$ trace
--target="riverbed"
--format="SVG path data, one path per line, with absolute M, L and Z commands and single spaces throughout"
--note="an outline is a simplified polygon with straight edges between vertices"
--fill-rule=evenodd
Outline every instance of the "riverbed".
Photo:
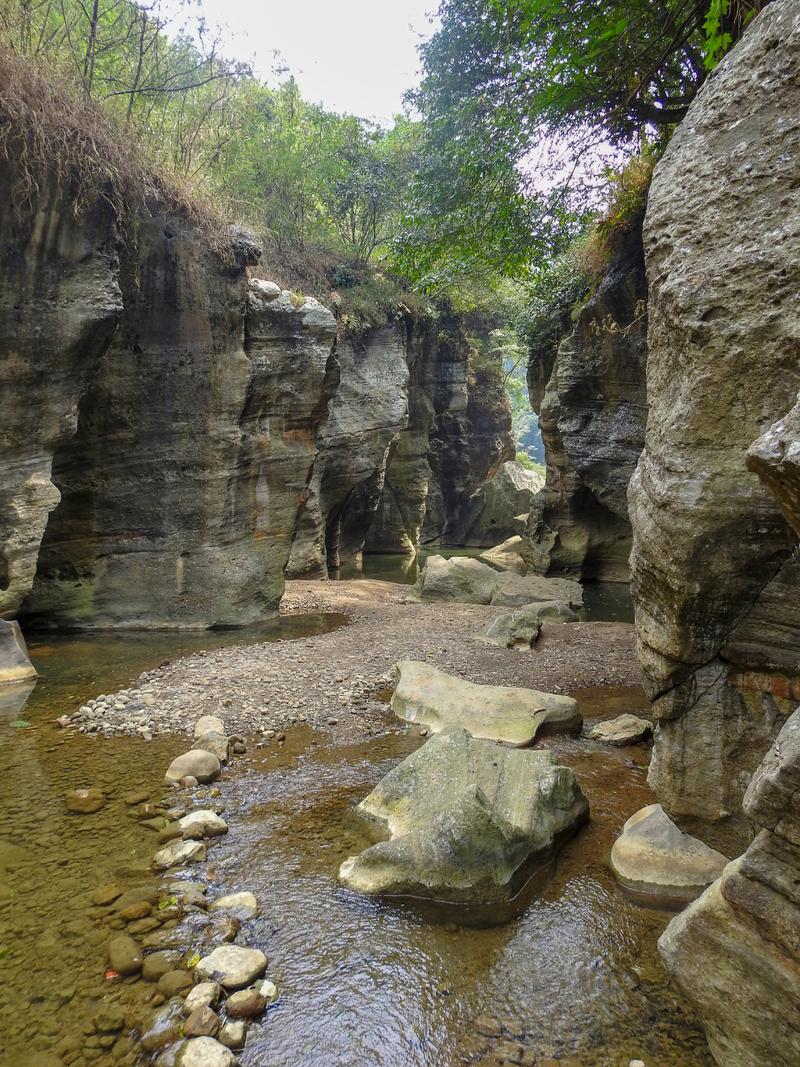
M 250 1032 L 242 1067 L 446 1067 L 461 1063 L 527 1063 L 617 1067 L 639 1058 L 649 1067 L 690 1067 L 709 1063 L 701 1030 L 661 969 L 654 943 L 671 914 L 637 905 L 618 888 L 607 865 L 610 846 L 626 817 L 653 799 L 646 783 L 647 748 L 610 749 L 590 741 L 552 738 L 544 742 L 575 770 L 592 806 L 592 820 L 561 852 L 546 883 L 508 923 L 480 928 L 469 925 L 456 913 L 447 922 L 401 903 L 367 901 L 337 886 L 338 864 L 370 840 L 353 808 L 389 768 L 424 741 L 418 732 L 398 724 L 378 694 L 372 695 L 365 734 L 290 717 L 283 741 L 248 736 L 248 753 L 224 772 L 219 800 L 231 832 L 211 847 L 209 861 L 186 874 L 207 881 L 210 897 L 247 888 L 257 894 L 262 915 L 244 926 L 236 941 L 263 948 L 282 997 Z M 106 1067 L 145 1062 L 138 1040 L 153 1013 L 152 987 L 139 980 L 114 981 L 106 977 L 107 918 L 90 899 L 99 885 L 145 885 L 156 841 L 125 802 L 131 791 L 161 798 L 164 769 L 187 741 L 167 732 L 149 742 L 127 737 L 104 738 L 61 729 L 52 721 L 98 692 L 129 685 L 142 670 L 167 672 L 208 655 L 266 647 L 303 659 L 303 650 L 346 630 L 341 613 L 295 615 L 258 634 L 136 635 L 51 638 L 30 642 L 33 659 L 42 676 L 26 707 L 9 712 L 0 725 L 2 748 L 0 859 L 0 1061 L 4 1067 L 53 1067 L 60 1063 Z M 571 688 L 566 670 L 562 691 L 573 691 L 587 720 L 647 709 L 643 692 L 629 681 Z M 67 789 L 92 785 L 107 791 L 107 806 L 92 816 L 69 816 L 63 804 Z M 123 1006 L 134 1035 L 97 1033 L 92 1020 L 108 1004 Z M 77 1051 L 58 1059 L 66 1044 Z

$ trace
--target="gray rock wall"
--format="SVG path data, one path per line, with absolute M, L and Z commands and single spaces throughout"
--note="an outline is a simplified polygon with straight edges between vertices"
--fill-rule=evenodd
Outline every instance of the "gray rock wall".
M 643 445 L 647 408 L 645 377 L 647 345 L 647 292 L 641 236 L 641 218 L 617 239 L 606 275 L 578 314 L 574 330 L 560 344 L 554 359 L 552 352 L 533 353 L 529 369 L 529 389 L 533 407 L 538 413 L 546 460 L 546 484 L 533 500 L 522 551 L 529 568 L 543 574 L 562 574 L 578 579 L 628 581 L 628 560 L 632 539 L 626 492 Z
M 751 828 L 740 808 L 745 788 L 761 757 L 800 697 L 800 617 L 797 538 L 772 495 L 746 467 L 748 447 L 792 408 L 800 388 L 800 200 L 800 7 L 784 0 L 769 5 L 702 89 L 654 173 L 644 234 L 650 297 L 647 390 L 650 403 L 645 446 L 628 494 L 635 536 L 632 563 L 639 654 L 658 723 L 650 779 L 663 806 L 679 825 L 731 855 L 748 842 Z

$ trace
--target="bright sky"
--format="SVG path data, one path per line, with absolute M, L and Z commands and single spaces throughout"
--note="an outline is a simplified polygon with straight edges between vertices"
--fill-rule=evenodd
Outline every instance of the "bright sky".
M 403 92 L 417 84 L 419 64 L 416 48 L 421 39 L 431 35 L 432 27 L 428 14 L 437 10 L 439 0 L 203 0 L 199 8 L 210 26 L 221 27 L 225 53 L 232 58 L 251 61 L 258 75 L 272 82 L 271 73 L 276 65 L 275 50 L 297 80 L 304 98 L 322 103 L 330 110 L 355 114 L 388 123 L 402 108 Z M 167 0 L 165 7 L 177 7 L 177 0 Z

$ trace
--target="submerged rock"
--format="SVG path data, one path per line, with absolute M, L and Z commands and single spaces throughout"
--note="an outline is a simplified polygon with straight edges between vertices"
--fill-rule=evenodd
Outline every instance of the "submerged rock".
M 37 677 L 37 673 L 29 658 L 24 639 L 18 623 L 13 620 L 7 620 L 0 618 L 0 686 L 10 683 L 17 683 Z
M 143 961 L 142 951 L 138 943 L 131 936 L 124 934 L 120 934 L 111 939 L 108 946 L 108 959 L 111 969 L 124 976 L 138 973 L 142 969 Z
M 244 891 L 221 897 L 209 904 L 209 911 L 222 910 L 234 916 L 241 921 L 247 920 L 257 917 L 259 913 L 258 903 L 254 893 Z
M 611 852 L 611 865 L 618 879 L 626 888 L 659 897 L 685 902 L 693 900 L 718 876 L 727 862 L 727 858 L 698 840 L 680 831 L 657 803 L 641 809 L 628 819 L 623 828 L 623 833 L 615 842 Z
M 176 866 L 203 861 L 206 857 L 206 848 L 202 841 L 196 840 L 175 840 L 156 853 L 153 859 L 153 865 L 156 869 L 165 870 Z
M 357 808 L 361 814 L 386 826 L 392 837 L 343 862 L 338 875 L 347 887 L 368 894 L 409 895 L 476 904 L 510 899 L 533 866 L 540 866 L 550 857 L 556 844 L 588 818 L 588 804 L 572 771 L 557 764 L 549 751 L 526 751 L 504 748 L 472 737 L 464 730 L 451 727 L 433 738 L 392 770 Z
M 613 745 L 622 746 L 636 744 L 650 738 L 652 734 L 652 724 L 648 721 L 632 714 L 626 713 L 612 720 L 602 722 L 594 726 L 590 733 L 590 739 Z
M 68 811 L 77 814 L 94 814 L 103 808 L 107 801 L 105 794 L 101 789 L 94 787 L 69 790 L 65 795 L 65 803 Z
M 462 727 L 475 737 L 506 742 L 516 746 L 530 745 L 541 732 L 579 733 L 583 722 L 576 701 L 569 697 L 512 687 L 478 685 L 450 675 L 425 662 L 407 660 L 397 663 L 398 681 L 392 697 L 391 706 L 395 714 L 406 721 L 423 725 L 435 734 L 451 726 Z
M 567 603 L 553 601 L 528 604 L 515 611 L 497 617 L 485 629 L 484 636 L 487 641 L 509 648 L 519 645 L 532 645 L 538 638 L 543 622 L 562 623 L 577 621 L 578 616 Z
M 218 777 L 220 772 L 220 761 L 214 754 L 203 749 L 193 749 L 175 758 L 170 765 L 165 775 L 165 780 L 168 784 L 179 781 L 183 777 L 192 776 L 202 783 L 208 783 Z

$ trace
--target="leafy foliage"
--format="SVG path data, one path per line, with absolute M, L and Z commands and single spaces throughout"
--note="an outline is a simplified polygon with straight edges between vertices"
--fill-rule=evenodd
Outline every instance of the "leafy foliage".
M 422 47 L 423 81 L 411 98 L 423 117 L 424 138 L 419 167 L 412 185 L 406 225 L 396 254 L 405 271 L 421 284 L 436 289 L 461 273 L 475 278 L 482 270 L 519 278 L 543 255 L 558 255 L 606 202 L 608 163 L 618 169 L 648 143 L 662 143 L 682 118 L 712 63 L 740 34 L 748 16 L 761 5 L 761 0 L 593 0 L 443 0 L 440 7 L 441 29 Z

